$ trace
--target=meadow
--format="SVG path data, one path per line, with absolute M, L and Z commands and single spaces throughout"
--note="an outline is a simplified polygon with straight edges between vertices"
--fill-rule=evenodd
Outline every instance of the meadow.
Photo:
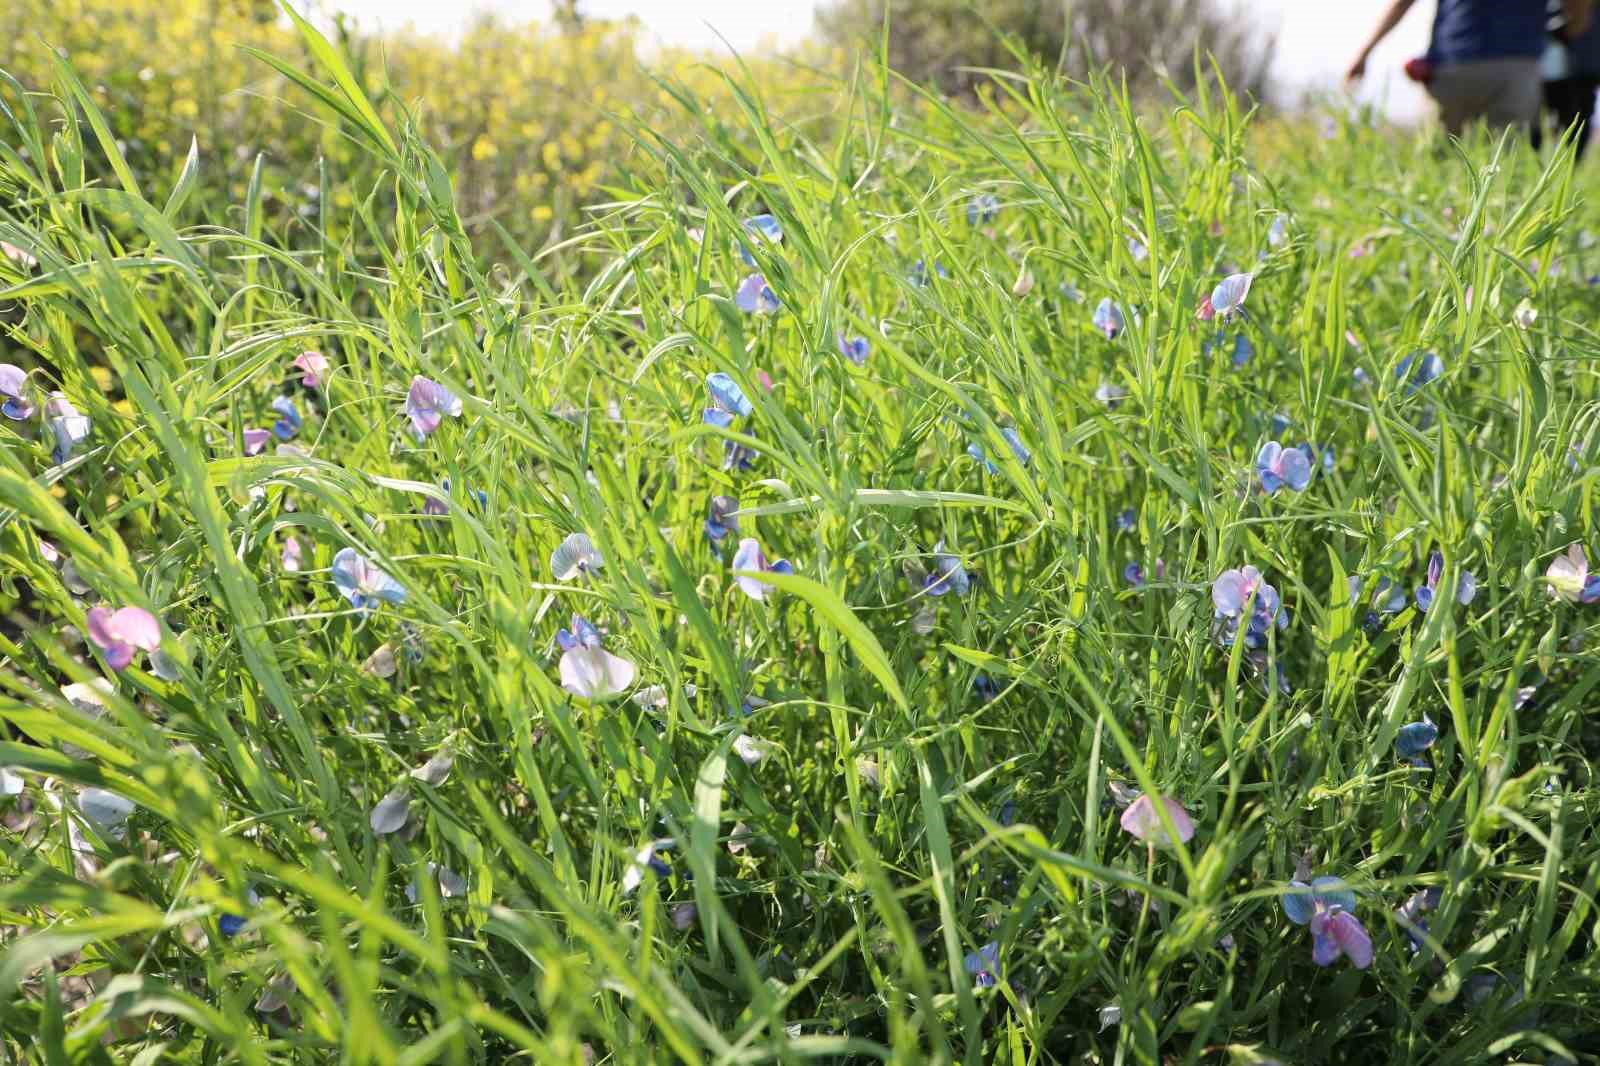
M 1595 182 L 1564 149 L 1540 158 L 1512 139 L 1393 132 L 1353 116 L 1261 118 L 1219 86 L 1137 107 L 1110 79 L 1070 85 L 1024 62 L 959 106 L 901 83 L 866 58 L 803 115 L 777 116 L 748 68 L 658 80 L 672 123 L 611 115 L 631 146 L 570 230 L 539 245 L 467 220 L 452 167 L 398 96 L 375 99 L 338 45 L 300 23 L 294 51 L 250 54 L 346 159 L 268 209 L 260 164 L 236 195 L 207 168 L 229 145 L 200 145 L 173 172 L 132 165 L 96 90 L 57 56 L 46 93 L 0 78 L 0 441 L 0 1049 L 25 1063 L 1428 1063 L 1593 1061 L 1600 1047 L 1598 577 L 1590 573 L 1600 461 Z

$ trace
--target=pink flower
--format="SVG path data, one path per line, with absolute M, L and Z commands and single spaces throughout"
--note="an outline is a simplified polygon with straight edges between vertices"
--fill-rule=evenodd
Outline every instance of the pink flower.
M 318 351 L 305 351 L 295 358 L 291 368 L 302 371 L 301 384 L 311 388 L 321 387 L 326 382 L 329 365 L 327 358 Z
M 271 431 L 258 428 L 245 429 L 243 433 L 244 449 L 246 456 L 253 456 L 259 454 L 267 443 L 272 437 Z
M 1123 829 L 1135 837 L 1154 845 L 1165 845 L 1171 842 L 1167 829 L 1148 794 L 1136 798 L 1123 813 L 1120 822 Z M 1181 804 L 1169 797 L 1163 797 L 1162 801 L 1177 833 L 1180 842 L 1187 842 L 1193 837 L 1195 830 L 1193 821 Z
M 161 639 L 160 624 L 153 615 L 141 608 L 130 606 L 114 611 L 104 607 L 97 607 L 87 611 L 86 626 L 90 640 L 101 652 L 113 670 L 120 671 L 126 668 L 133 659 L 136 649 L 154 653 L 159 647 Z
M 285 540 L 282 552 L 281 561 L 282 568 L 288 572 L 298 572 L 301 568 L 303 561 L 303 548 L 295 536 L 291 535 Z

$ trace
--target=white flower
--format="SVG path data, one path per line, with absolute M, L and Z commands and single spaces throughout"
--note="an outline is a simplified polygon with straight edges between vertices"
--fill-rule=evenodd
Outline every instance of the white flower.
M 389 793 L 373 807 L 369 817 L 369 823 L 374 833 L 381 836 L 397 832 L 405 826 L 409 812 L 409 795 L 403 788 Z
M 734 752 L 749 766 L 759 765 L 768 755 L 770 747 L 766 742 L 753 738 L 746 734 L 740 734 L 734 741 L 732 747 Z
M 551 575 L 558 581 L 566 581 L 603 567 L 604 563 L 603 557 L 595 547 L 587 534 L 579 532 L 568 535 L 552 553 L 550 560 Z

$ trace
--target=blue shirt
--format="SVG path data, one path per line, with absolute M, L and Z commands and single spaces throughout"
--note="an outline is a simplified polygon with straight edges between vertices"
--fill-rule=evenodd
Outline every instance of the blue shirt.
M 1544 0 L 1439 0 L 1427 58 L 1438 65 L 1507 58 L 1538 58 L 1544 51 L 1546 39 L 1546 5 Z

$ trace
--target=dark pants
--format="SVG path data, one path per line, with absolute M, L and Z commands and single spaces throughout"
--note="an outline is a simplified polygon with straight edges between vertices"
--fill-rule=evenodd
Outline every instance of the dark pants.
M 1595 109 L 1596 91 L 1600 84 L 1600 79 L 1592 76 L 1575 76 L 1543 83 L 1544 104 L 1558 135 L 1577 122 L 1576 139 L 1576 156 L 1581 159 L 1585 149 L 1590 125 Z M 1535 126 L 1535 146 L 1538 147 L 1538 128 Z

